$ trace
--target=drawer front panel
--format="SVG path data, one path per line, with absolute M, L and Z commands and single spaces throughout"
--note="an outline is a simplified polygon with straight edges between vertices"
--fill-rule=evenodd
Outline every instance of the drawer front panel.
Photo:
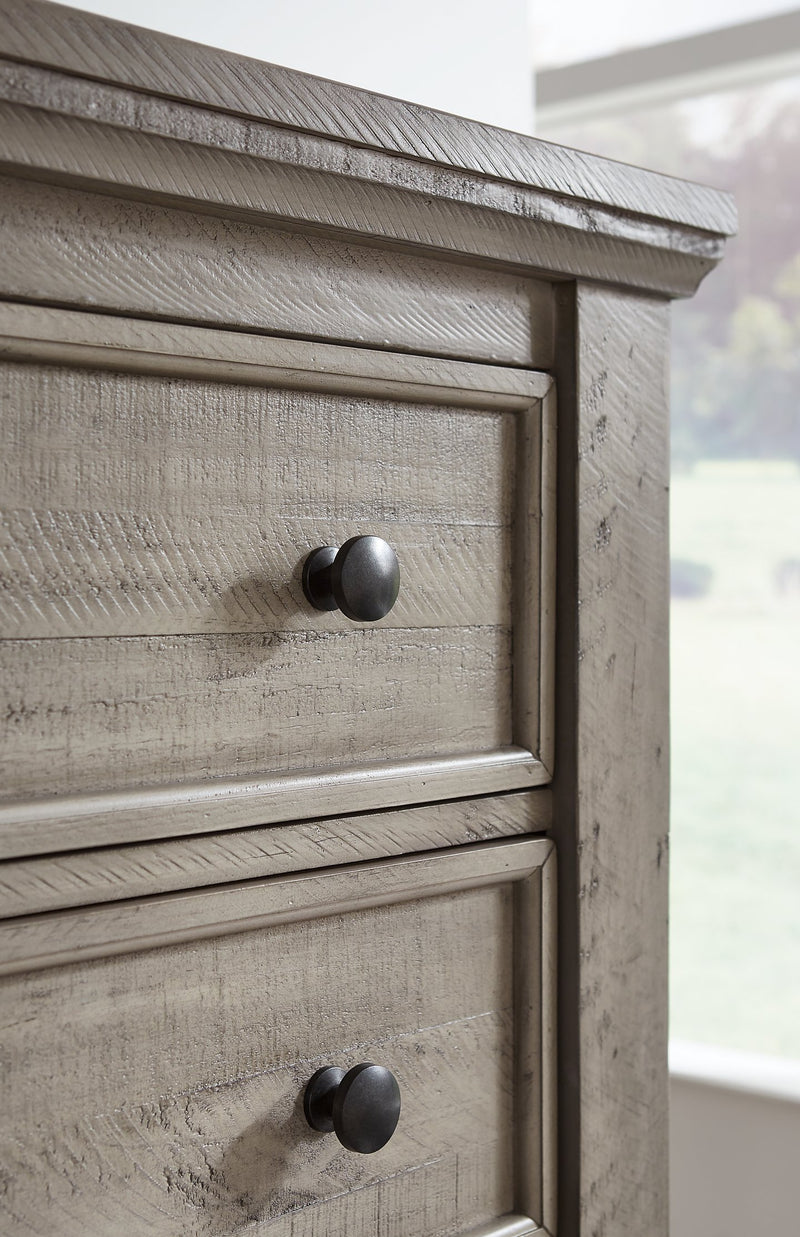
M 77 791 L 238 774 L 340 766 L 348 761 L 488 749 L 510 743 L 510 632 L 478 628 L 450 633 L 448 649 L 440 632 L 411 632 L 395 629 L 310 636 L 201 638 L 127 640 L 6 642 L 2 677 L 14 693 L 4 746 L 10 775 L 5 792 L 35 794 L 40 790 Z
M 3 551 L 12 573 L 3 635 L 30 638 L 337 630 L 351 626 L 340 616 L 316 614 L 305 602 L 296 569 L 304 554 L 327 537 L 337 544 L 363 527 L 390 538 L 405 567 L 404 588 L 381 627 L 424 628 L 443 625 L 510 625 L 510 564 L 514 485 L 514 415 L 404 402 L 59 367 L 10 364 L 3 369 Z
M 518 1211 L 540 1220 L 550 1198 L 551 972 L 552 904 L 550 843 L 527 840 L 262 884 L 245 895 L 260 902 L 262 927 L 238 931 L 242 891 L 229 891 L 225 934 L 41 970 L 2 981 L 9 1028 L 6 1045 L 16 1064 L 3 1158 L 13 1184 L 5 1206 L 4 1232 L 109 1237 L 136 1229 L 172 1237 L 175 1232 L 294 1234 L 345 1230 L 354 1237 L 396 1232 L 412 1237 L 455 1233 Z M 392 1139 L 375 1155 L 357 1155 L 307 1126 L 301 1109 L 305 1083 L 322 1064 L 350 1067 L 367 1059 L 394 1072 L 403 1098 L 400 1122 Z M 186 898 L 156 910 L 164 936 L 187 934 Z M 79 937 L 63 919 L 64 934 L 80 954 Z
M 6 343 L 0 532 L 5 591 L 0 660 L 9 689 L 4 710 L 5 794 L 11 801 L 44 793 L 71 796 L 231 779 L 310 775 L 319 770 L 496 753 L 514 747 L 530 760 L 523 785 L 546 780 L 549 704 L 543 704 L 551 663 L 545 627 L 550 585 L 543 545 L 553 532 L 546 506 L 544 398 L 550 381 L 540 374 L 183 328 L 171 328 L 16 307 L 31 338 Z M 395 547 L 402 585 L 395 608 L 377 624 L 351 622 L 339 611 L 315 611 L 302 594 L 302 565 L 310 550 L 364 533 L 379 535 Z M 25 350 L 54 363 L 17 359 Z

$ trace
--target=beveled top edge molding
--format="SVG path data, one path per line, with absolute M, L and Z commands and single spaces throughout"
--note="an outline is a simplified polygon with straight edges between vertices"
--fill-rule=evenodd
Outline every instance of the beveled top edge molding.
M 388 153 L 393 153 L 512 183 L 726 236 L 736 233 L 736 212 L 732 197 L 724 192 L 562 147 L 537 139 L 296 71 L 41 0 L 0 0 L 0 54 L 15 60 L 59 69 L 68 73 L 206 107 Z

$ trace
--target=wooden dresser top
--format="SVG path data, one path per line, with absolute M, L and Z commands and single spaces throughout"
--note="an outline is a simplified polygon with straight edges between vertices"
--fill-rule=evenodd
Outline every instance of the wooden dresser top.
M 728 194 L 291 70 L 39 0 L 2 0 L 0 7 L 0 110 L 3 114 L 2 159 L 36 177 L 68 176 L 126 193 L 205 203 L 208 210 L 284 219 L 555 274 L 590 278 L 687 296 L 721 256 L 724 238 L 736 230 L 735 208 Z M 23 130 L 15 121 L 21 108 L 42 111 L 38 142 L 29 119 Z

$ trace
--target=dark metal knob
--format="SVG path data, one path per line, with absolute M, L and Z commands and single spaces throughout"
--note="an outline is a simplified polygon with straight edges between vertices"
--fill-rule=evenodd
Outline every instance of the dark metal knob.
M 371 1063 L 360 1063 L 345 1073 L 342 1069 L 331 1066 L 321 1067 L 309 1080 L 304 1095 L 304 1112 L 309 1125 L 320 1132 L 334 1131 L 342 1145 L 350 1151 L 368 1154 L 378 1151 L 389 1141 L 398 1123 L 401 1105 L 400 1093 L 396 1079 L 388 1069 Z
M 394 551 L 384 540 L 376 536 L 353 536 L 339 548 L 329 546 L 319 547 L 310 553 L 304 563 L 302 581 L 305 596 L 314 607 L 320 610 L 341 610 L 350 620 L 372 622 L 384 617 L 392 608 L 398 596 L 400 579 L 399 564 Z

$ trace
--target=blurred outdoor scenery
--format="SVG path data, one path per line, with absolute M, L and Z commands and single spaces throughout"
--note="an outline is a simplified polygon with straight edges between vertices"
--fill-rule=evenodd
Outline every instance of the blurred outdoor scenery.
M 671 1036 L 755 1052 L 800 1058 L 800 342 L 800 77 L 732 93 L 719 94 L 558 129 L 552 137 L 569 145 L 734 191 L 741 232 L 693 300 L 675 303 L 672 378 L 672 645 Z

